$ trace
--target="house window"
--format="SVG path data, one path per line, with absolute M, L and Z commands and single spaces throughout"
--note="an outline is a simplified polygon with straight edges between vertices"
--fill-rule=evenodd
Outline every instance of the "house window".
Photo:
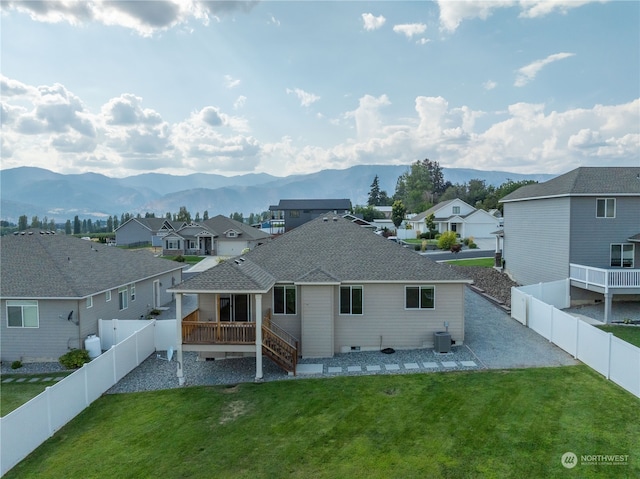
M 285 286 L 274 286 L 273 294 L 274 314 L 283 314 L 296 315 L 296 287 L 292 285 L 287 285 Z
M 189 249 L 196 249 L 196 241 L 194 240 L 189 240 Z
M 135 301 L 136 297 L 136 288 L 135 284 L 131 284 L 130 287 L 130 291 L 131 301 Z
M 93 297 L 91 296 L 87 298 L 86 303 L 86 308 L 88 309 L 93 307 Z
M 460 214 L 460 206 L 453 206 L 452 209 L 452 213 L 458 215 L 456 214 Z
M 615 198 L 598 198 L 596 201 L 596 218 L 615 218 Z
M 119 304 L 119 308 L 120 310 L 124 310 L 128 308 L 128 289 L 126 286 L 118 289 Z
M 167 249 L 170 250 L 176 250 L 180 249 L 180 241 L 178 240 L 173 240 L 169 239 L 171 240 L 167 240 Z
M 290 210 L 289 212 L 289 216 L 292 218 L 299 218 L 300 216 L 300 211 L 298 210 Z
M 405 291 L 405 309 L 435 309 L 435 288 L 432 286 L 406 286 Z
M 610 263 L 611 267 L 634 268 L 634 244 L 611 244 L 611 259 Z
M 111 291 L 107 291 L 105 294 L 106 302 L 112 301 L 111 300 Z
M 11 328 L 38 328 L 39 326 L 38 300 L 26 300 L 22 301 L 18 300 L 7 300 L 6 304 L 7 312 L 7 326 Z
M 235 238 L 237 236 L 235 231 L 230 231 L 227 233 L 227 237 L 230 238 Z
M 363 286 L 340 286 L 340 314 L 345 315 L 363 315 Z

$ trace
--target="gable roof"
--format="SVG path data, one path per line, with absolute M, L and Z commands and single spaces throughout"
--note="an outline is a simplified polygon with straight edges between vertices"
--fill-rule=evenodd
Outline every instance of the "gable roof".
M 325 215 L 317 218 L 247 253 L 235 261 L 226 261 L 168 290 L 182 292 L 213 291 L 223 287 L 225 291 L 243 291 L 242 287 L 253 288 L 258 277 L 272 277 L 273 283 L 263 282 L 264 292 L 277 282 L 367 283 L 412 282 L 439 283 L 446 282 L 471 282 L 449 267 L 435 262 L 336 215 Z M 254 284 L 245 284 L 249 277 Z M 236 289 L 232 287 L 237 280 Z
M 427 210 L 418 214 L 414 216 L 407 221 L 412 222 L 418 222 L 422 221 L 426 218 L 431 214 L 436 214 L 436 212 L 450 204 L 450 203 L 457 202 L 464 204 L 475 210 L 472 206 L 461 200 L 457 198 L 453 199 L 447 200 L 441 202 L 433 206 Z M 455 216 L 460 216 L 459 214 Z
M 11 235 L 0 238 L 0 254 L 2 281 L 0 281 L 0 297 L 5 298 L 83 298 L 97 293 L 180 269 L 184 266 L 175 262 L 155 257 L 147 250 L 126 250 L 76 238 L 72 236 L 32 232 L 24 234 Z
M 218 215 L 201 223 L 207 226 L 207 228 L 214 232 L 219 236 L 223 236 L 226 231 L 233 230 L 242 233 L 242 239 L 247 240 L 258 240 L 270 238 L 270 235 L 259 229 L 224 216 L 222 215 Z
M 268 207 L 271 210 L 289 210 L 293 209 L 310 210 L 319 210 L 325 212 L 337 210 L 336 211 L 350 210 L 352 206 L 350 199 L 281 199 L 278 205 Z
M 542 183 L 527 185 L 520 188 L 501 199 L 502 203 L 544 198 L 567 196 L 629 195 L 640 195 L 640 167 L 580 167 L 569 172 Z

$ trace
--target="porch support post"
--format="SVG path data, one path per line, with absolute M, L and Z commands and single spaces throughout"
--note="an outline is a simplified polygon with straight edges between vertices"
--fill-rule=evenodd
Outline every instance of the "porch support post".
M 176 322 L 177 328 L 176 332 L 177 352 L 177 375 L 180 386 L 183 386 L 185 381 L 184 376 L 183 369 L 182 364 L 183 366 L 182 335 L 182 293 L 176 293 Z
M 262 349 L 262 294 L 256 294 L 255 299 L 256 339 L 256 376 L 255 381 L 260 383 L 263 379 Z
M 612 293 L 608 291 L 607 290 L 604 294 L 605 303 L 604 306 L 604 320 L 605 324 L 608 324 L 610 319 L 611 314 L 612 302 Z

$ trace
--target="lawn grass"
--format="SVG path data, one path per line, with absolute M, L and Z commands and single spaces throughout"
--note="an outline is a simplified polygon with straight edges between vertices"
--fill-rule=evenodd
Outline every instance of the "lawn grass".
M 40 381 L 33 383 L 28 382 L 29 379 L 37 377 L 59 377 L 69 375 L 72 371 L 68 372 L 64 372 L 43 374 L 36 374 L 22 375 L 18 373 L 9 375 L 4 375 L 0 376 L 0 381 L 10 377 L 20 378 L 24 377 L 28 378 L 27 381 L 20 383 L 13 382 L 7 383 L 0 383 L 0 416 L 4 416 L 44 391 L 46 387 L 54 385 L 57 381 L 50 381 L 44 382 Z
M 603 326 L 597 326 L 604 331 L 613 333 L 617 337 L 634 345 L 640 348 L 640 327 L 634 326 L 610 325 Z
M 114 477 L 265 478 L 333 478 L 514 477 L 523 478 L 564 477 L 640 477 L 640 423 L 637 416 L 639 400 L 585 366 L 551 368 L 330 378 L 242 384 L 234 387 L 194 387 L 152 392 L 103 396 L 7 474 L 6 478 Z M 628 454 L 628 464 L 619 466 L 578 464 L 572 471 L 561 466 L 561 456 L 568 451 L 581 455 L 604 454 Z
M 491 268 L 495 265 L 495 258 L 479 258 L 467 259 L 455 260 L 447 261 L 446 263 L 458 266 L 475 266 Z
M 183 256 L 184 260 L 184 263 L 189 264 L 196 264 L 202 260 L 203 258 L 202 256 L 190 255 L 185 255 Z M 165 259 L 174 260 L 179 256 L 162 256 Z

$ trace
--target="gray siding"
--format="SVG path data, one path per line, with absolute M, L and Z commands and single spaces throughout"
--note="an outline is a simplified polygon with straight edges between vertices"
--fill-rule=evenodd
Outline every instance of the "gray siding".
M 405 310 L 405 284 L 363 284 L 364 309 L 362 315 L 338 315 L 338 305 L 335 306 L 335 352 L 339 353 L 341 349 L 357 346 L 363 349 L 375 349 L 389 347 L 400 349 L 409 349 L 434 346 L 433 333 L 445 330 L 444 322 L 448 321 L 451 335 L 456 344 L 462 344 L 464 340 L 464 284 L 435 284 L 435 310 Z M 426 280 L 422 285 L 430 285 Z
M 628 243 L 627 239 L 640 232 L 640 197 L 618 197 L 605 195 L 600 197 L 577 197 L 571 199 L 571 254 L 570 262 L 600 268 L 610 268 L 610 245 L 614 243 Z M 616 218 L 596 218 L 596 198 L 616 198 Z M 634 268 L 640 268 L 640 246 L 636 244 L 635 253 Z
M 2 299 L 0 315 L 1 319 L 0 333 L 1 339 L 2 361 L 12 362 L 16 360 L 29 361 L 57 361 L 59 357 L 70 349 L 78 348 L 82 337 L 78 327 L 72 322 L 67 320 L 69 312 L 74 310 L 74 321 L 77 320 L 78 302 L 70 300 L 38 300 L 39 328 L 7 328 L 7 314 L 6 301 Z
M 107 301 L 105 292 L 93 296 L 93 306 L 87 309 L 87 301 L 42 299 L 38 301 L 39 315 L 39 328 L 7 328 L 6 301 L 2 300 L 0 316 L 1 360 L 6 361 L 22 360 L 57 361 L 59 357 L 70 349 L 84 348 L 84 341 L 89 334 L 98 334 L 98 319 L 138 319 L 147 315 L 153 302 L 153 278 L 144 281 L 136 282 L 136 301 L 129 300 L 128 309 L 119 311 L 118 289 L 111 290 L 111 301 Z M 165 291 L 172 283 L 172 277 L 175 276 L 175 282 L 179 283 L 179 272 L 165 274 L 158 277 L 162 283 L 161 292 L 161 304 L 168 304 L 172 299 L 172 294 Z M 73 321 L 66 320 L 70 311 L 73 311 Z
M 147 228 L 136 221 L 129 221 L 116 230 L 116 245 L 125 245 L 151 241 L 152 232 Z
M 503 253 L 506 269 L 519 284 L 525 285 L 558 280 L 567 278 L 569 273 L 570 203 L 570 198 L 554 198 L 508 203 L 504 203 L 504 244 Z
M 301 346 L 301 352 L 303 357 L 329 357 L 333 356 L 334 350 L 333 330 L 334 320 L 333 308 L 331 306 L 334 302 L 334 287 L 330 286 L 300 286 L 302 307 Z

